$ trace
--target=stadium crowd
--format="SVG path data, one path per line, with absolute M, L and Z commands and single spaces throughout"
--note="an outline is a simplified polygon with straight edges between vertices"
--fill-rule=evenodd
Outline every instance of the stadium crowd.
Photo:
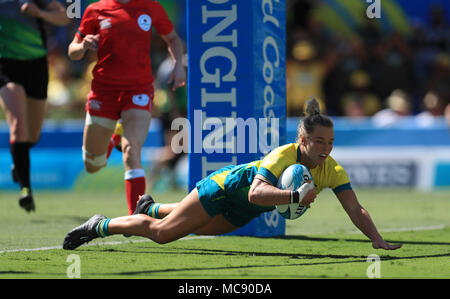
M 387 124 L 397 115 L 417 116 L 423 124 L 431 124 L 433 116 L 442 116 L 446 113 L 450 117 L 449 101 L 450 97 L 450 22 L 446 19 L 444 8 L 437 5 L 430 5 L 428 23 L 417 21 L 410 21 L 409 34 L 403 34 L 395 30 L 388 32 L 383 31 L 380 19 L 363 18 L 365 22 L 353 35 L 345 36 L 331 33 L 320 21 L 314 11 L 321 8 L 318 1 L 293 1 L 288 9 L 287 87 L 288 116 L 297 116 L 303 109 L 303 104 L 310 96 L 315 95 L 321 100 L 322 109 L 332 116 L 367 117 L 373 116 L 377 122 L 383 125 Z
M 410 34 L 406 35 L 396 32 L 381 32 L 378 19 L 366 19 L 366 24 L 350 37 L 328 32 L 315 16 L 314 9 L 321 9 L 319 1 L 310 0 L 306 1 L 287 0 L 287 95 L 288 116 L 300 116 L 305 101 L 314 95 L 320 101 L 322 109 L 330 116 L 375 117 L 384 125 L 398 115 L 418 116 L 424 124 L 431 124 L 434 116 L 446 116 L 450 119 L 450 71 L 450 25 L 443 8 L 438 6 L 431 6 L 428 23 L 415 22 L 411 26 Z M 70 61 L 67 56 L 67 48 L 78 26 L 79 20 L 74 19 L 68 26 L 48 28 L 49 34 L 48 46 L 49 50 L 50 79 L 48 96 L 49 108 L 47 118 L 56 119 L 83 118 L 85 114 L 84 107 L 91 80 L 91 71 L 96 57 L 82 61 Z M 174 0 L 163 1 L 167 11 L 177 21 L 175 25 L 182 39 L 186 41 L 185 7 Z M 164 82 L 156 82 L 155 105 L 155 116 L 162 115 L 171 107 L 167 99 L 171 96 L 166 89 Z M 155 34 L 152 44 L 152 64 L 155 74 L 166 57 L 167 50 L 163 41 Z M 186 96 L 185 92 L 179 96 Z

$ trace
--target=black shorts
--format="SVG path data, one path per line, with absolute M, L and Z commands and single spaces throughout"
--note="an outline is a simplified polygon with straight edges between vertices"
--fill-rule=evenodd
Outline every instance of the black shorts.
M 45 55 L 44 57 L 30 60 L 20 60 L 0 58 L 0 88 L 10 82 L 18 83 L 23 86 L 28 97 L 44 100 L 47 98 L 47 90 L 49 77 L 47 57 Z

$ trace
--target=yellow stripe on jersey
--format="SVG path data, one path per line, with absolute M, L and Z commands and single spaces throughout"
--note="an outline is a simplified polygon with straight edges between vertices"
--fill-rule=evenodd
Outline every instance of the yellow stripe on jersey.
M 212 175 L 210 179 L 217 183 L 221 189 L 225 190 L 226 186 L 225 185 L 227 181 L 227 177 L 232 169 L 235 169 L 230 165 L 222 170 L 218 170 L 216 174 Z M 244 169 L 248 169 L 249 168 L 254 167 L 258 168 L 261 161 L 257 160 L 246 164 Z M 231 178 L 228 182 L 229 184 L 232 179 Z
M 225 189 L 224 187 L 226 178 L 229 172 L 230 171 L 224 171 L 222 172 L 217 174 L 211 177 L 211 180 L 215 181 L 220 187 L 220 188 L 224 190 Z
M 347 189 L 351 189 L 350 182 L 346 173 L 342 166 L 337 163 L 331 156 L 328 156 L 324 163 L 310 170 L 313 177 L 314 182 L 317 192 L 318 193 L 325 188 L 330 188 L 336 193 Z

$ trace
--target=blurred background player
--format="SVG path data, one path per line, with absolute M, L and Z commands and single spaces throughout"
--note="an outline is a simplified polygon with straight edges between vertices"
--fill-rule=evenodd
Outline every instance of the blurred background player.
M 98 60 L 93 70 L 93 78 L 86 106 L 86 119 L 83 140 L 83 159 L 87 172 L 94 173 L 107 165 L 108 145 L 113 134 L 121 135 L 120 129 L 114 132 L 117 120 L 121 119 L 123 130 L 121 141 L 125 171 L 125 188 L 129 214 L 134 212 L 139 196 L 144 194 L 146 189 L 145 172 L 141 164 L 141 150 L 147 136 L 151 118 L 152 103 L 154 94 L 150 52 L 152 28 L 154 28 L 166 43 L 175 65 L 171 77 L 172 89 L 186 85 L 186 72 L 182 63 L 184 51 L 183 44 L 165 10 L 157 1 L 139 0 L 102 0 L 87 6 L 77 33 L 68 49 L 68 55 L 73 60 L 81 60 L 89 49 L 97 52 Z
M 13 180 L 20 185 L 21 193 L 18 204 L 28 212 L 36 210 L 31 188 L 30 175 L 30 148 L 38 142 L 46 112 L 46 105 L 48 81 L 48 69 L 46 39 L 46 35 L 44 27 L 44 22 L 56 25 L 65 25 L 69 23 L 64 7 L 55 0 L 15 1 L 0 0 L 0 103 L 5 113 L 9 126 L 10 151 L 13 163 L 11 170 Z
M 180 117 L 187 118 L 187 88 L 183 87 L 172 91 L 167 84 L 174 67 L 173 59 L 170 56 L 162 61 L 156 73 L 155 90 L 154 116 L 161 120 L 164 141 L 164 145 L 151 157 L 153 164 L 151 165 L 147 182 L 147 192 L 151 192 L 154 188 L 156 184 L 163 174 L 168 174 L 168 185 L 166 186 L 174 189 L 178 188 L 176 176 L 176 166 L 180 159 L 187 155 L 185 152 L 175 153 L 172 147 L 173 137 L 180 132 L 172 129 L 171 125 L 173 120 Z M 187 56 L 185 55 L 183 59 L 184 66 L 187 67 Z M 182 147 L 183 143 L 178 145 Z M 188 139 L 187 135 L 184 140 Z

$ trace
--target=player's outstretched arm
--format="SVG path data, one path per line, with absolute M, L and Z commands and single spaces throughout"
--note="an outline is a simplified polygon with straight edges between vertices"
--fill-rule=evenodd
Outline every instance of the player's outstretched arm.
M 353 190 L 345 190 L 338 193 L 337 196 L 343 207 L 356 227 L 362 232 L 372 241 L 372 245 L 374 249 L 381 248 L 387 250 L 393 250 L 401 248 L 402 244 L 390 244 L 384 240 L 377 230 L 369 214 L 360 204 L 357 199 L 356 195 Z
M 25 2 L 21 7 L 21 12 L 29 15 L 36 18 L 39 18 L 47 22 L 57 26 L 62 26 L 70 24 L 70 20 L 67 16 L 64 6 L 56 0 L 54 0 L 49 3 L 45 9 L 40 9 L 39 6 L 32 2 Z

